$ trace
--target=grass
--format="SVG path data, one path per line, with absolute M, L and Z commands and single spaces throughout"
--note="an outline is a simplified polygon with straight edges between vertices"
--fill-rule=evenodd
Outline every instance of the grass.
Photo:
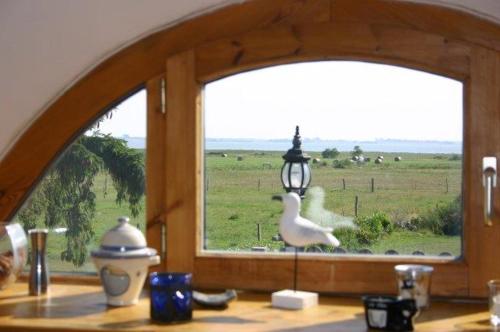
M 332 168 L 332 160 L 327 160 L 327 166 L 320 163 L 312 164 L 312 186 L 320 186 L 326 191 L 325 208 L 338 214 L 354 217 L 355 210 L 354 203 L 358 195 L 358 216 L 369 215 L 377 211 L 387 213 L 393 221 L 401 220 L 425 213 L 440 203 L 452 201 L 461 192 L 461 161 L 444 154 L 422 154 L 368 153 L 364 155 L 371 158 L 371 162 L 360 166 L 354 165 L 345 169 Z M 279 177 L 283 161 L 279 152 L 237 151 L 224 152 L 228 157 L 223 157 L 221 151 L 207 154 L 206 159 L 207 170 L 206 217 L 206 248 L 216 250 L 247 251 L 256 246 L 266 246 L 271 250 L 278 250 L 283 246 L 282 242 L 272 241 L 272 237 L 278 233 L 278 224 L 282 209 L 281 204 L 271 201 L 272 194 L 283 192 Z M 389 249 L 394 249 L 402 253 L 409 253 L 420 249 L 428 254 L 438 254 L 447 251 L 457 255 L 461 254 L 461 241 L 458 237 L 438 236 L 433 234 L 399 231 L 369 248 L 376 253 L 383 253 Z M 384 163 L 377 165 L 373 161 L 380 154 L 384 154 Z M 303 211 L 307 210 L 310 198 L 306 195 L 303 205 Z M 257 239 L 257 224 L 261 225 L 261 239 Z M 321 158 L 320 153 L 312 153 L 311 158 Z M 348 154 L 342 153 L 337 159 L 349 158 Z M 403 161 L 397 162 L 393 161 L 396 156 L 401 156 Z M 371 191 L 371 178 L 374 178 L 374 192 Z M 242 157 L 243 161 L 238 161 L 238 156 Z
M 418 232 L 396 231 L 379 242 L 369 248 L 372 252 L 382 254 L 391 249 L 395 250 L 400 254 L 404 254 L 409 255 L 418 250 L 423 251 L 428 255 L 438 255 L 444 252 L 448 252 L 455 256 L 461 256 L 461 240 L 460 236 L 441 236 L 433 234 L 429 232 Z
M 354 165 L 343 170 L 331 167 L 333 160 L 329 159 L 325 167 L 320 163 L 312 164 L 312 186 L 321 186 L 325 192 L 325 208 L 340 215 L 354 216 L 354 199 L 358 196 L 358 215 L 369 215 L 376 211 L 385 212 L 395 221 L 424 213 L 440 202 L 449 202 L 459 195 L 461 188 L 461 161 L 446 154 L 375 153 L 364 154 L 373 160 L 362 166 Z M 283 246 L 283 242 L 271 239 L 278 233 L 278 225 L 282 207 L 280 203 L 271 200 L 272 195 L 283 192 L 279 174 L 283 163 L 280 152 L 242 151 L 223 151 L 229 155 L 223 158 L 220 151 L 212 151 L 206 154 L 206 199 L 205 247 L 210 250 L 249 251 L 253 246 L 265 246 L 278 252 Z M 422 250 L 428 255 L 435 255 L 445 251 L 459 256 L 461 252 L 461 237 L 440 236 L 426 232 L 414 232 L 398 230 L 368 248 L 374 252 L 382 254 L 391 248 L 403 254 L 409 254 L 416 250 Z M 97 196 L 95 222 L 95 237 L 88 250 L 97 248 L 103 234 L 116 224 L 117 216 L 130 215 L 127 205 L 118 206 L 115 202 L 116 193 L 108 176 L 99 173 L 94 184 L 94 190 Z M 50 233 L 49 238 L 48 254 L 50 271 L 79 272 L 96 272 L 91 260 L 77 269 L 70 263 L 62 262 L 59 256 L 65 245 L 64 234 Z M 131 224 L 145 231 L 144 200 L 141 214 L 136 218 L 131 218 Z M 380 154 L 384 154 L 384 163 L 377 165 L 373 161 Z M 303 211 L 307 211 L 310 197 L 306 195 L 303 205 Z M 261 225 L 261 239 L 257 239 L 257 224 Z M 395 156 L 400 156 L 404 159 L 398 163 L 394 161 Z M 320 153 L 312 153 L 311 158 L 321 158 Z M 337 159 L 349 158 L 348 154 L 342 153 Z M 371 192 L 371 178 L 375 181 L 374 192 Z M 237 161 L 239 155 L 243 161 Z M 346 185 L 344 190 L 343 179 Z

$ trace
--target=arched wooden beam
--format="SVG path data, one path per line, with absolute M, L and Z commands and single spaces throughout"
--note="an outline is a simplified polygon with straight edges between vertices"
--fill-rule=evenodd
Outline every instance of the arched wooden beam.
M 471 45 L 458 40 L 450 40 L 440 35 L 407 28 L 367 23 L 338 20 L 334 22 L 328 22 L 278 26 L 255 30 L 236 36 L 202 44 L 196 48 L 196 57 L 197 77 L 202 82 L 206 82 L 239 72 L 272 65 L 304 61 L 337 60 L 354 60 L 367 61 L 407 67 L 430 72 L 460 80 L 466 79 L 469 74 Z
M 386 28 L 390 31 L 411 31 L 422 36 L 438 36 L 443 43 L 457 43 L 459 49 L 477 45 L 500 51 L 500 30 L 499 26 L 466 13 L 442 7 L 385 0 L 358 1 L 346 0 L 255 0 L 224 8 L 218 11 L 180 24 L 174 27 L 154 34 L 128 47 L 106 60 L 67 91 L 44 112 L 18 140 L 0 163 L 0 219 L 10 219 L 25 198 L 29 190 L 71 138 L 88 125 L 111 104 L 151 78 L 164 72 L 165 57 L 194 47 L 197 51 L 197 71 L 200 79 L 213 79 L 240 69 L 291 60 L 290 54 L 283 54 L 278 58 L 266 54 L 266 45 L 258 44 L 263 32 L 278 33 L 282 30 L 296 35 L 304 48 L 294 49 L 296 59 L 317 59 L 321 57 L 362 58 L 366 51 L 356 52 L 351 46 L 365 47 L 364 42 L 357 40 L 357 27 Z M 431 63 L 416 61 L 413 66 L 437 72 L 448 72 L 450 76 L 462 77 L 467 65 L 461 54 L 452 65 L 438 59 Z M 222 56 L 220 63 L 208 56 L 207 50 L 244 35 L 247 48 L 228 57 Z M 314 30 L 323 24 L 329 25 L 333 34 L 346 41 L 351 39 L 351 43 L 342 50 L 342 44 L 324 43 L 319 39 L 314 40 Z M 412 66 L 410 46 L 406 51 L 396 46 L 400 54 L 386 55 L 382 53 L 391 49 L 390 39 L 384 39 L 388 44 L 379 49 L 381 57 L 374 56 L 372 60 L 392 58 L 395 63 L 404 59 L 401 64 Z M 249 57 L 252 41 L 256 42 L 254 51 L 263 51 L 265 56 Z M 424 56 L 428 50 L 423 46 L 420 50 Z M 325 54 L 316 54 L 322 47 Z M 376 46 L 370 44 L 370 49 L 378 50 Z M 355 30 L 346 29 L 350 24 Z M 232 61 L 232 65 L 227 64 L 228 59 Z

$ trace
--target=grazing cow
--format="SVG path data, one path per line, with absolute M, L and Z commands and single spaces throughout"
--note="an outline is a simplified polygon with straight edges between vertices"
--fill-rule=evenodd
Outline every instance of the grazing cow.
M 398 156 L 394 158 L 394 161 L 398 162 L 402 160 L 402 157 L 400 156 Z
M 313 164 L 316 164 L 320 162 L 321 160 L 318 158 L 314 158 L 313 160 Z
M 226 153 L 222 153 L 221 156 L 221 157 L 226 158 L 228 155 Z

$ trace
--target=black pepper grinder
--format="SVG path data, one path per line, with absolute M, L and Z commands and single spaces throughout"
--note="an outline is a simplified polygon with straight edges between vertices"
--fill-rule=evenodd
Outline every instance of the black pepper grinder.
M 31 239 L 31 266 L 29 280 L 29 294 L 36 296 L 46 293 L 49 285 L 49 273 L 46 258 L 46 246 L 48 231 L 48 229 L 33 229 L 28 231 Z

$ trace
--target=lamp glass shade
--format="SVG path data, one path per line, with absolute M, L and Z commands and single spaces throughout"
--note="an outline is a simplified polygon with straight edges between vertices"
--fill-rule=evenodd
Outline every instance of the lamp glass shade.
M 302 189 L 306 189 L 311 180 L 311 172 L 309 166 L 307 162 L 285 162 L 282 169 L 281 175 L 282 181 L 284 188 L 288 191 L 294 191 L 302 193 Z
M 309 185 L 311 180 L 311 171 L 308 163 L 302 163 L 303 169 L 304 178 L 302 187 L 306 189 Z
M 289 162 L 285 162 L 282 168 L 281 175 L 282 183 L 284 188 L 290 188 L 289 173 L 290 168 L 290 164 Z

